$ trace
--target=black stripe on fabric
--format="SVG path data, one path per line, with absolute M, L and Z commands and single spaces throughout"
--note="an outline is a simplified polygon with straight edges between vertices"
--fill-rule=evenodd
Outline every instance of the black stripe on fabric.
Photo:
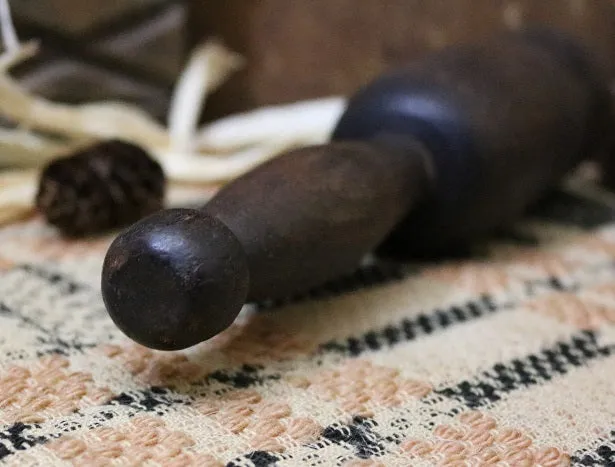
M 473 320 L 495 312 L 510 308 L 512 303 L 496 304 L 494 298 L 485 294 L 479 298 L 462 304 L 455 305 L 442 309 L 437 309 L 429 313 L 422 313 L 411 319 L 407 318 L 378 330 L 369 331 L 357 337 L 350 337 L 340 341 L 332 341 L 321 345 L 320 349 L 325 352 L 338 353 L 355 357 L 369 351 L 374 351 L 393 346 L 400 343 L 414 340 L 421 336 L 430 334 L 450 327 L 455 324 Z
M 160 407 L 169 407 L 178 404 L 185 405 L 189 405 L 191 401 L 185 397 L 179 397 L 179 395 L 174 395 L 173 391 L 169 389 L 161 387 L 151 387 L 147 389 L 132 391 L 122 393 L 108 401 L 105 405 L 116 405 L 128 407 L 139 410 L 141 412 L 157 412 Z
M 40 436 L 34 436 L 25 434 L 26 431 L 35 426 L 22 423 L 16 423 L 0 431 L 0 460 L 17 452 L 26 450 L 34 446 L 48 441 L 48 438 Z
M 78 281 L 69 274 L 56 270 L 53 266 L 32 265 L 24 263 L 5 271 L 0 278 L 0 282 L 6 278 L 9 285 L 4 284 L 3 291 L 13 292 L 6 287 L 16 287 L 20 293 L 7 293 L 6 299 L 0 300 L 0 315 L 19 321 L 21 326 L 40 333 L 37 339 L 38 345 L 34 354 L 40 357 L 51 354 L 69 355 L 99 345 L 104 338 L 103 334 L 90 336 L 89 330 L 96 328 L 98 332 L 107 329 L 109 338 L 116 334 L 116 328 L 109 319 L 98 292 L 90 285 Z M 54 308 L 61 308 L 67 316 L 63 317 L 48 316 L 56 319 L 45 319 L 47 309 L 42 305 L 46 302 Z M 66 332 L 66 327 L 71 328 L 70 332 Z
M 369 351 L 376 351 L 383 348 L 392 347 L 400 343 L 414 340 L 421 336 L 428 335 L 448 328 L 456 324 L 473 320 L 500 311 L 511 308 L 514 304 L 510 303 L 496 304 L 494 298 L 484 294 L 480 298 L 461 304 L 455 305 L 442 309 L 437 309 L 429 313 L 422 313 L 413 318 L 404 318 L 396 324 L 392 324 L 378 330 L 369 331 L 359 336 L 347 338 L 343 340 L 332 341 L 321 345 L 320 349 L 325 352 L 338 353 L 355 357 Z
M 459 401 L 473 409 L 488 405 L 498 401 L 507 393 L 520 389 L 544 383 L 558 376 L 566 374 L 575 368 L 587 365 L 592 360 L 609 356 L 615 352 L 615 346 L 599 346 L 595 332 L 585 331 L 571 337 L 568 341 L 558 343 L 537 353 L 505 363 L 499 363 L 475 378 L 463 381 L 451 387 L 435 390 L 436 393 Z
M 378 457 L 387 453 L 387 450 L 380 435 L 373 429 L 377 427 L 377 423 L 374 420 L 356 416 L 350 424 L 335 423 L 325 428 L 321 433 L 321 437 L 330 442 L 352 450 L 354 455 L 361 459 L 367 459 L 373 457 Z
M 192 402 L 187 398 L 176 395 L 169 389 L 157 387 L 151 387 L 145 390 L 125 392 L 115 397 L 103 405 L 96 408 L 97 413 L 86 415 L 79 411 L 72 415 L 80 417 L 65 424 L 55 425 L 53 419 L 48 422 L 53 429 L 51 434 L 37 436 L 27 432 L 33 430 L 39 429 L 45 424 L 37 425 L 30 425 L 18 423 L 5 427 L 0 433 L 0 461 L 11 455 L 38 445 L 44 444 L 68 433 L 86 427 L 90 430 L 104 426 L 106 422 L 116 417 L 114 413 L 108 410 L 110 406 L 120 406 L 132 409 L 123 415 L 132 416 L 141 413 L 155 413 L 162 416 L 168 408 L 179 405 L 188 405 Z
M 349 461 L 355 459 L 369 459 L 373 457 L 380 457 L 390 452 L 387 445 L 398 443 L 383 438 L 377 431 L 378 423 L 373 419 L 356 416 L 348 423 L 336 422 L 324 428 L 318 441 L 309 445 L 315 452 L 301 459 L 295 459 L 291 456 L 287 455 L 276 456 L 272 453 L 266 453 L 261 451 L 253 452 L 239 457 L 228 463 L 225 467 L 270 467 L 283 460 L 294 460 L 297 465 L 325 465 L 318 455 L 319 451 L 331 445 L 336 445 L 344 449 L 346 453 L 339 456 L 336 461 L 335 465 L 344 465 Z
M 441 412 L 434 406 L 432 416 L 444 415 L 451 418 L 463 411 L 462 407 L 469 409 L 475 409 L 496 403 L 501 400 L 505 394 L 550 381 L 558 376 L 567 374 L 576 368 L 585 366 L 593 360 L 610 356 L 615 353 L 615 345 L 605 346 L 599 345 L 596 333 L 591 331 L 582 331 L 565 341 L 561 341 L 536 353 L 504 363 L 496 364 L 489 370 L 482 373 L 475 379 L 461 382 L 452 387 L 435 390 L 431 397 L 422 401 L 427 404 L 442 397 L 454 399 L 464 404 L 448 412 Z M 351 423 L 335 423 L 323 429 L 319 441 L 313 443 L 313 447 L 323 449 L 329 442 L 346 449 L 349 455 L 339 459 L 341 464 L 354 458 L 365 459 L 382 457 L 390 452 L 390 447 L 398 445 L 403 436 L 412 425 L 402 418 L 395 420 L 384 430 L 389 436 L 382 435 L 378 429 L 378 423 L 370 418 L 355 417 Z M 600 446 L 593 451 L 579 453 L 572 459 L 580 466 L 602 466 L 615 467 L 615 440 Z M 244 463 L 251 458 L 244 456 L 231 463 L 226 467 L 238 467 L 251 464 Z M 253 465 L 267 467 L 275 464 L 274 460 L 266 458 L 270 461 Z M 432 428 L 434 423 L 429 423 L 427 427 Z
M 491 314 L 511 309 L 536 296 L 551 292 L 576 292 L 581 288 L 580 284 L 568 278 L 561 278 L 553 276 L 525 281 L 523 285 L 524 291 L 520 297 L 506 301 L 486 294 L 464 303 L 456 304 L 425 313 L 421 313 L 412 318 L 407 318 L 379 329 L 369 331 L 357 336 L 353 336 L 340 340 L 334 340 L 320 345 L 321 352 L 330 352 L 355 357 L 370 351 L 377 351 L 383 348 L 387 348 L 444 330 L 454 325 L 475 320 Z M 588 273 L 597 273 L 615 270 L 615 262 L 607 262 L 594 265 L 587 268 Z
M 243 467 L 247 466 L 252 467 L 271 467 L 276 465 L 281 459 L 271 453 L 263 451 L 253 451 L 244 456 L 236 459 L 226 464 L 226 467 Z
M 264 374 L 265 367 L 243 364 L 239 370 L 219 370 L 209 374 L 206 379 L 207 382 L 212 381 L 216 381 L 220 383 L 225 384 L 237 389 L 247 388 L 253 386 L 262 384 L 268 381 L 280 379 L 280 375 L 275 373 L 271 374 Z
M 574 336 L 566 342 L 560 342 L 545 350 L 505 364 L 498 364 L 474 380 L 462 382 L 452 387 L 436 390 L 435 394 L 461 401 L 469 408 L 476 408 L 499 401 L 503 394 L 551 380 L 555 376 L 561 375 L 594 359 L 613 354 L 615 346 L 606 347 L 598 345 L 595 333 L 587 331 Z M 325 428 L 321 434 L 321 441 L 332 443 L 345 447 L 356 457 L 364 459 L 386 455 L 388 444 L 397 444 L 394 439 L 385 439 L 379 434 L 375 420 L 355 417 L 350 424 L 335 423 Z M 192 398 L 174 393 L 170 388 L 152 387 L 144 390 L 125 392 L 110 400 L 94 418 L 99 420 L 93 428 L 104 426 L 105 422 L 116 416 L 104 408 L 111 406 L 122 406 L 131 409 L 132 414 L 152 412 L 162 415 L 169 408 L 180 405 L 186 406 L 192 404 Z M 14 453 L 48 441 L 62 435 L 67 430 L 59 430 L 48 436 L 35 436 L 24 433 L 35 426 L 17 423 L 0 432 L 0 460 Z M 246 465 L 269 466 L 280 460 L 272 454 L 255 451 L 233 461 L 227 466 L 242 466 Z M 586 461 L 607 453 L 606 447 L 601 447 L 594 453 L 584 454 Z M 83 426 L 80 422 L 76 422 L 77 430 Z M 580 465 L 603 465 L 596 463 Z
M 571 458 L 572 466 L 579 467 L 583 466 L 586 467 L 615 467 L 615 429 L 610 434 L 610 440 L 603 439 L 596 448 L 586 449 L 582 449 L 576 452 Z
M 38 341 L 40 348 L 36 353 L 39 358 L 45 355 L 56 354 L 67 356 L 74 352 L 81 352 L 88 348 L 94 347 L 98 344 L 81 342 L 76 339 L 67 340 L 60 338 L 54 331 L 46 328 L 38 323 L 36 320 L 26 316 L 15 308 L 10 307 L 0 300 L 0 316 L 4 316 L 18 320 L 24 326 L 39 332 Z
M 52 271 L 38 265 L 26 264 L 20 264 L 13 269 L 21 270 L 35 277 L 37 277 L 46 281 L 51 285 L 61 289 L 65 295 L 71 295 L 84 290 L 92 290 L 92 287 L 76 281 L 70 276 L 58 271 Z

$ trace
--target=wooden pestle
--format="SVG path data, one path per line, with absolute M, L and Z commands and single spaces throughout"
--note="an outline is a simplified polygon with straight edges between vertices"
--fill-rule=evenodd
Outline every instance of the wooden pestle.
M 148 347 L 165 350 L 183 349 L 212 337 L 230 325 L 245 302 L 289 296 L 353 270 L 369 251 L 403 258 L 422 252 L 437 252 L 482 236 L 518 217 L 530 203 L 555 184 L 581 161 L 599 151 L 610 120 L 609 90 L 586 52 L 571 40 L 547 31 L 505 34 L 483 44 L 452 47 L 373 82 L 352 98 L 328 145 L 294 150 L 261 166 L 226 186 L 201 210 L 175 209 L 161 211 L 134 224 L 113 242 L 105 259 L 102 277 L 102 294 L 111 318 L 129 337 Z

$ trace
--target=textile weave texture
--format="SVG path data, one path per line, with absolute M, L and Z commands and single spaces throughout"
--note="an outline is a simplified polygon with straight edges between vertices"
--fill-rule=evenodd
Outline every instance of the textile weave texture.
M 559 189 L 519 223 L 478 248 L 473 256 L 426 264 L 367 264 L 354 274 L 306 294 L 284 301 L 247 308 L 232 328 L 208 342 L 179 353 L 155 352 L 134 344 L 116 329 L 105 312 L 100 293 L 100 267 L 110 238 L 66 241 L 36 218 L 0 230 L 0 463 L 5 465 L 76 466 L 361 466 L 615 466 L 615 196 L 592 186 Z

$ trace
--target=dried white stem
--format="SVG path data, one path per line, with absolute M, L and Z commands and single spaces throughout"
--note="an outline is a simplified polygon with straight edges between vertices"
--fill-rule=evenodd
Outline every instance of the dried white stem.
M 48 139 L 30 132 L 25 129 L 8 129 L 0 127 L 0 165 L 26 168 L 31 167 L 39 167 L 49 161 L 70 151 L 72 144 L 65 142 L 59 142 Z
M 164 128 L 157 123 L 146 113 L 139 109 L 129 105 L 116 102 L 105 102 L 80 105 L 69 105 L 56 103 L 31 95 L 10 77 L 5 74 L 0 74 L 0 112 L 10 119 L 24 126 L 59 134 L 71 138 L 119 138 L 147 147 L 166 147 L 169 139 Z
M 20 221 L 26 218 L 35 211 L 34 205 L 9 205 L 5 206 L 0 206 L 0 226 L 3 226 Z
M 38 175 L 36 171 L 32 170 L 22 170 L 18 171 L 6 171 L 0 172 L 0 226 L 23 218 L 34 210 L 34 200 L 36 192 Z
M 37 176 L 39 171 L 34 169 L 23 170 L 19 169 L 15 170 L 9 169 L 7 170 L 0 171 L 0 188 L 13 187 L 11 186 L 19 185 L 25 182 L 29 183 L 35 180 Z M 0 198 L 2 198 L 1 194 Z
M 266 107 L 224 118 L 210 124 L 201 129 L 196 137 L 197 147 L 202 150 L 212 152 L 230 152 L 256 144 L 261 144 L 277 140 L 292 137 L 303 140 L 308 144 L 316 144 L 326 141 L 346 106 L 346 100 L 341 97 L 330 97 L 277 106 Z
M 34 56 L 38 52 L 39 46 L 38 41 L 33 41 L 28 42 L 13 50 L 7 51 L 0 55 L 0 73 L 5 73 L 12 67 Z
M 192 149 L 193 138 L 206 96 L 215 90 L 229 75 L 243 64 L 242 57 L 232 52 L 216 41 L 209 41 L 196 48 L 190 58 L 176 85 L 171 102 L 168 120 L 168 126 L 172 150 L 179 151 L 187 151 Z
M 245 149 L 225 158 L 221 158 L 217 155 L 200 155 L 168 152 L 158 154 L 158 159 L 167 175 L 171 180 L 190 183 L 214 183 L 225 182 L 236 178 L 266 161 L 278 155 L 282 152 L 302 144 L 299 140 L 286 139 L 272 142 L 258 146 Z
M 19 40 L 13 23 L 9 4 L 8 0 L 0 0 L 0 26 L 2 39 L 5 50 L 10 52 L 19 48 Z

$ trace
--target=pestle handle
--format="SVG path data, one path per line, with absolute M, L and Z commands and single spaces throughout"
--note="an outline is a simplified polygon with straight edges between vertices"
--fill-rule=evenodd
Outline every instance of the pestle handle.
M 353 269 L 370 250 L 397 258 L 424 253 L 433 254 L 486 235 L 513 220 L 583 160 L 601 150 L 612 117 L 608 86 L 587 52 L 574 41 L 554 32 L 507 34 L 484 44 L 454 46 L 373 81 L 353 97 L 333 134 L 333 144 L 295 150 L 265 164 L 228 185 L 201 210 L 164 210 L 134 225 L 112 243 L 103 266 L 102 294 L 112 319 L 128 336 L 149 347 L 171 350 L 188 347 L 213 336 L 230 325 L 245 302 L 295 294 Z
M 353 270 L 362 260 L 428 191 L 429 179 L 426 164 L 429 156 L 420 144 L 410 139 L 395 142 L 381 138 L 370 142 L 342 142 L 296 150 L 270 161 L 226 186 L 201 210 L 176 209 L 161 211 L 135 224 L 113 242 L 104 262 L 102 288 L 105 303 L 113 320 L 129 337 L 146 346 L 164 350 L 175 350 L 188 347 L 214 336 L 232 323 L 245 302 L 284 296 L 302 291 Z
M 613 116 L 608 80 L 590 51 L 573 38 L 555 31 L 533 30 L 499 35 L 481 43 L 454 45 L 414 63 L 376 78 L 352 97 L 333 134 L 333 140 L 365 140 L 386 130 L 387 134 L 410 135 L 422 142 L 432 155 L 434 170 L 437 175 L 431 199 L 418 210 L 412 210 L 376 250 L 379 255 L 400 258 L 445 256 L 515 221 L 535 201 L 556 185 L 582 161 L 594 157 L 603 147 L 610 134 Z

